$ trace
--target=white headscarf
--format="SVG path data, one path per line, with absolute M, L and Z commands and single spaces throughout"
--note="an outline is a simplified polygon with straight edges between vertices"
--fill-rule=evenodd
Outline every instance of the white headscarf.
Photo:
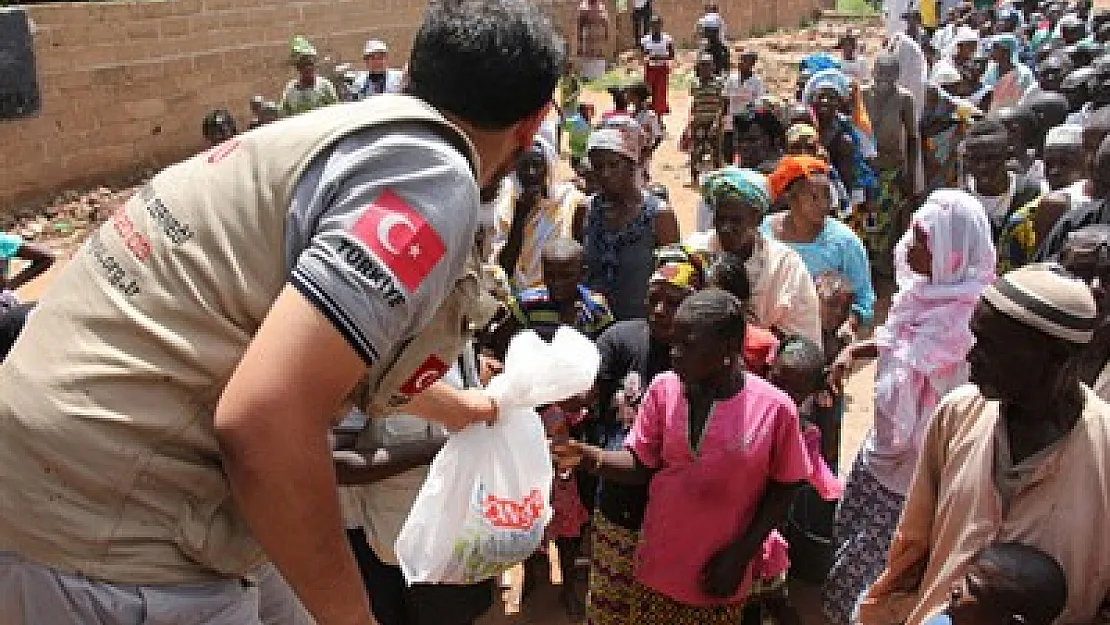
M 967 381 L 958 377 L 965 376 L 964 360 L 973 343 L 969 322 L 982 291 L 995 280 L 996 255 L 989 218 L 978 200 L 962 190 L 942 189 L 932 193 L 914 214 L 909 228 L 894 249 L 898 288 L 886 321 L 874 334 L 879 350 L 890 360 L 879 369 L 876 381 L 876 407 L 895 423 L 895 439 L 903 444 L 916 443 L 935 404 L 953 385 Z M 907 254 L 917 228 L 925 232 L 932 257 L 931 278 L 916 274 L 908 267 Z

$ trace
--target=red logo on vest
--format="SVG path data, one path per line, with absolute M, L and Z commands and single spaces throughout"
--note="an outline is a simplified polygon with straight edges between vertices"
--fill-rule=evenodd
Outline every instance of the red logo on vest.
M 373 203 L 368 206 L 352 228 L 352 233 L 370 249 L 388 268 L 408 291 L 415 291 L 445 253 L 444 243 L 432 227 L 402 199 L 390 190 L 385 190 Z
M 439 380 L 448 372 L 449 366 L 436 356 L 431 354 L 416 371 L 400 388 L 400 392 L 408 396 L 415 396 L 422 392 Z
M 215 164 L 225 159 L 241 145 L 241 141 L 237 139 L 230 139 L 216 146 L 209 152 L 207 160 L 209 164 Z

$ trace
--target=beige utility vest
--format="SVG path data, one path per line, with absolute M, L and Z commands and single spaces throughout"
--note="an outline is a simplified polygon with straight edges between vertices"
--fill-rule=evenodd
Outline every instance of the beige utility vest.
M 162 171 L 87 242 L 57 279 L 0 372 L 0 550 L 15 550 L 28 558 L 62 570 L 119 583 L 178 583 L 245 575 L 265 559 L 231 499 L 213 428 L 213 411 L 227 380 L 288 277 L 284 230 L 293 190 L 303 171 L 325 149 L 356 131 L 397 122 L 429 123 L 476 165 L 476 155 L 463 134 L 427 105 L 405 96 L 379 96 L 365 103 L 330 107 L 260 129 Z M 405 401 L 398 389 L 431 354 L 452 363 L 462 346 L 467 324 L 480 324 L 489 311 L 477 283 L 478 266 L 471 264 L 430 323 L 373 366 L 356 402 L 370 413 Z

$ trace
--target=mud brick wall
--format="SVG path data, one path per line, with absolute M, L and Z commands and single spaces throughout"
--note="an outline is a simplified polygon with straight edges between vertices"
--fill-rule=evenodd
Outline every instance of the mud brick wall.
M 257 93 L 276 99 L 292 72 L 287 64 L 289 39 L 297 33 L 309 37 L 325 57 L 359 64 L 363 42 L 372 36 L 387 41 L 395 64 L 402 65 L 427 0 L 165 0 L 157 2 L 55 3 L 25 7 L 33 23 L 35 55 L 42 98 L 42 112 L 35 118 L 0 122 L 0 210 L 49 198 L 63 189 L 107 183 L 174 162 L 204 148 L 199 123 L 206 112 L 217 107 L 228 107 L 243 127 L 248 120 L 248 98 Z M 811 14 L 818 0 L 721 0 L 721 7 L 733 37 L 774 26 L 794 26 Z M 698 0 L 654 0 L 655 6 L 679 41 L 692 41 L 693 26 L 704 4 Z M 572 42 L 574 38 L 578 0 L 538 0 Z

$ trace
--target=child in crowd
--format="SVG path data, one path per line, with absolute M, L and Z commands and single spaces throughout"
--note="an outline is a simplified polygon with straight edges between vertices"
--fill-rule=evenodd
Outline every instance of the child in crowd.
M 925 625 L 1051 625 L 1063 611 L 1068 596 L 1068 588 L 1064 570 L 1052 556 L 1034 547 L 1018 543 L 992 543 L 978 552 L 967 565 L 967 573 L 952 591 L 952 596 L 944 610 L 928 619 Z
M 740 53 L 738 67 L 727 75 L 723 87 L 723 94 L 727 101 L 727 111 L 722 121 L 722 162 L 737 165 L 736 154 L 737 133 L 735 127 L 735 118 L 740 115 L 766 95 L 766 88 L 761 78 L 755 74 L 755 68 L 759 55 L 753 50 L 745 50 Z M 744 163 L 745 166 L 753 167 L 754 164 Z
M 822 348 L 830 365 L 844 347 L 853 342 L 855 337 L 850 333 L 845 331 L 845 324 L 849 318 L 855 295 L 852 283 L 841 271 L 826 271 L 813 278 L 821 305 L 821 316 L 823 340 Z
M 767 380 L 791 397 L 799 409 L 802 432 L 812 471 L 808 481 L 812 484 L 820 497 L 827 502 L 834 502 L 844 492 L 842 484 L 822 457 L 822 434 L 810 418 L 819 395 L 825 387 L 825 371 L 824 360 L 819 346 L 808 339 L 796 335 L 783 338 Z M 802 622 L 800 616 L 790 602 L 786 592 L 785 577 L 778 580 L 766 580 L 753 589 L 749 611 L 753 608 L 759 610 L 760 622 L 766 622 L 766 617 L 778 625 L 796 625 Z M 783 548 L 789 548 L 785 541 L 775 533 L 774 538 L 781 540 Z
M 838 49 L 841 54 L 840 67 L 843 72 L 858 85 L 866 85 L 870 79 L 870 70 L 867 60 L 858 56 L 860 46 L 858 32 L 850 28 L 840 39 L 838 43 Z
M 575 622 L 585 617 L 585 600 L 587 585 L 585 562 L 579 562 L 583 532 L 589 521 L 589 511 L 583 504 L 574 475 L 570 472 L 558 472 L 552 484 L 551 501 L 553 516 L 545 530 L 544 543 L 554 542 L 557 550 L 562 583 L 560 598 L 567 616 Z M 564 440 L 591 415 L 580 401 L 573 400 L 563 404 L 550 406 L 542 411 L 541 416 L 549 440 L 555 441 Z M 524 571 L 523 594 L 527 595 L 549 567 L 543 553 L 538 553 L 528 560 Z
M 707 159 L 714 170 L 721 168 L 721 125 L 726 103 L 723 93 L 723 84 L 713 73 L 713 57 L 707 53 L 702 53 L 699 57 L 697 65 L 697 83 L 691 87 L 691 98 L 689 124 L 685 134 L 689 141 L 691 186 L 697 186 L 700 171 Z
M 643 168 L 650 179 L 650 167 L 651 157 L 663 140 L 663 128 L 659 117 L 651 107 L 651 95 L 648 85 L 642 81 L 638 81 L 629 86 L 627 90 L 629 102 L 632 108 L 632 116 L 640 125 L 643 131 L 644 145 Z
M 751 287 L 744 260 L 740 255 L 731 253 L 720 253 L 709 269 L 707 278 L 709 286 L 723 290 L 731 294 L 743 303 L 746 308 L 751 295 Z M 747 370 L 766 379 L 778 349 L 779 341 L 775 334 L 767 329 L 761 328 L 749 322 L 746 328 L 743 348 L 741 354 Z
M 811 467 L 811 473 L 808 480 L 822 498 L 829 502 L 837 500 L 843 494 L 843 485 L 829 466 L 822 454 L 822 436 L 820 428 L 810 418 L 827 388 L 825 361 L 819 345 L 804 337 L 793 335 L 784 338 L 780 345 L 768 378 L 771 383 L 791 397 L 798 407 L 801 421 L 802 435 L 805 440 Z
M 542 284 L 519 292 L 509 304 L 514 323 L 508 324 L 507 334 L 509 338 L 519 330 L 532 329 L 544 339 L 550 341 L 558 328 L 563 325 L 573 327 L 593 341 L 615 320 L 603 296 L 583 285 L 583 246 L 573 239 L 559 237 L 546 242 L 541 252 Z
M 640 41 L 640 45 L 644 56 L 644 79 L 647 83 L 651 92 L 651 101 L 653 109 L 660 118 L 670 113 L 668 98 L 668 83 L 671 72 L 671 64 L 675 58 L 675 49 L 672 37 L 663 31 L 663 22 L 661 16 L 656 15 L 651 18 L 650 32 L 644 35 Z
M 280 106 L 276 103 L 270 101 L 259 95 L 255 95 L 250 100 L 250 108 L 252 116 L 251 120 L 248 125 L 248 130 L 252 130 L 281 118 L 282 114 Z
M 615 321 L 603 297 L 582 285 L 582 247 L 577 241 L 567 238 L 554 238 L 545 245 L 542 252 L 543 285 L 520 292 L 509 303 L 511 318 L 499 328 L 491 342 L 495 353 L 502 354 L 509 338 L 522 329 L 534 330 L 543 339 L 550 341 L 560 326 L 571 326 L 593 341 Z M 554 516 L 547 529 L 546 540 L 556 543 L 563 584 L 560 597 L 568 616 L 576 620 L 585 614 L 585 577 L 577 561 L 580 555 L 582 530 L 590 517 L 579 493 L 577 481 L 566 475 L 557 476 L 553 485 L 552 500 Z M 567 402 L 547 407 L 541 414 L 550 438 L 580 436 L 590 414 L 581 398 L 573 398 Z M 546 560 L 541 553 L 529 560 L 525 570 L 524 588 L 527 594 L 540 578 L 545 578 Z
M 615 85 L 608 88 L 607 92 L 612 99 L 613 104 L 611 109 L 602 114 L 601 121 L 604 122 L 609 120 L 614 117 L 625 116 L 629 116 L 629 103 L 627 91 L 623 85 Z
M 889 276 L 893 271 L 891 254 L 893 244 L 902 234 L 906 217 L 904 210 L 915 194 L 916 163 L 920 144 L 918 122 L 913 93 L 898 84 L 901 69 L 898 58 L 885 53 L 875 60 L 874 86 L 864 92 L 864 100 L 871 115 L 876 141 L 877 155 L 875 162 L 877 185 L 875 196 L 867 199 L 869 209 L 855 225 L 857 232 L 864 241 L 878 272 Z
M 237 132 L 235 120 L 227 109 L 220 108 L 210 111 L 204 118 L 202 122 L 202 131 L 203 135 L 208 142 L 210 146 L 215 146 L 220 144 L 234 136 Z
M 583 169 L 588 168 L 588 142 L 589 136 L 592 131 L 592 123 L 594 115 L 594 106 L 589 103 L 579 103 L 577 109 L 564 120 L 563 125 L 568 137 L 568 147 L 570 154 L 570 166 L 577 176 L 583 176 Z
M 821 307 L 823 350 L 826 365 L 831 365 L 838 354 L 855 340 L 854 334 L 848 330 L 847 322 L 850 317 L 855 291 L 850 280 L 840 271 L 827 271 L 816 276 L 814 281 Z M 812 416 L 822 434 L 824 458 L 835 470 L 839 468 L 839 457 L 844 404 L 843 394 L 836 394 L 832 389 L 821 389 Z

